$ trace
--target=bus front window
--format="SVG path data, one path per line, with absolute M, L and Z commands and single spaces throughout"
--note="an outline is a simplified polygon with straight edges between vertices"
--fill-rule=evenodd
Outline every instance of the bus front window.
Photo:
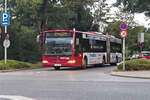
M 71 56 L 72 54 L 72 46 L 71 41 L 72 43 L 72 38 L 68 37 L 64 38 L 46 38 L 45 41 L 44 51 L 44 55 L 49 56 Z

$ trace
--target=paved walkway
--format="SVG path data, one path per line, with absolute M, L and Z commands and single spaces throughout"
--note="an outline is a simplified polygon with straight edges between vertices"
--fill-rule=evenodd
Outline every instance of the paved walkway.
M 150 79 L 150 71 L 128 71 L 126 72 L 113 72 L 109 73 L 113 76 L 127 77 L 134 78 L 139 78 L 146 79 Z

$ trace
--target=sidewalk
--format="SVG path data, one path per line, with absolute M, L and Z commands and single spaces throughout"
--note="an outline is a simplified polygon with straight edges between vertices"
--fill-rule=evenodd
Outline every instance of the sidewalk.
M 146 79 L 150 79 L 150 71 L 129 71 L 125 72 L 111 72 L 110 75 L 115 76 L 125 77 L 134 78 L 139 78 Z

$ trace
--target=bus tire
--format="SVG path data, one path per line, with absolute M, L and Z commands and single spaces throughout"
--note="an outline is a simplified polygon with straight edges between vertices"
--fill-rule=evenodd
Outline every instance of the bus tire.
M 103 60 L 101 64 L 100 65 L 100 66 L 104 66 L 105 62 L 105 57 L 103 57 Z
M 116 64 L 119 63 L 119 59 L 120 58 L 116 57 Z
M 60 66 L 53 67 L 56 69 L 54 70 L 60 70 Z
M 102 65 L 103 67 L 105 63 L 105 58 L 103 58 Z
M 87 61 L 88 63 L 87 58 L 84 58 L 83 63 L 82 69 L 86 69 L 87 67 Z
M 116 62 L 115 63 L 111 63 L 112 66 L 116 66 L 118 62 L 118 57 L 116 57 Z

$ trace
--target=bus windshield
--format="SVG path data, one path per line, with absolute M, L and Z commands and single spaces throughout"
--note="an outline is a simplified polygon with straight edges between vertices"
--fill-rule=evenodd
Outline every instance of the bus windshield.
M 72 37 L 61 37 L 57 38 L 47 38 L 45 39 L 44 54 L 46 56 L 71 56 L 72 54 L 72 39 L 73 41 Z

